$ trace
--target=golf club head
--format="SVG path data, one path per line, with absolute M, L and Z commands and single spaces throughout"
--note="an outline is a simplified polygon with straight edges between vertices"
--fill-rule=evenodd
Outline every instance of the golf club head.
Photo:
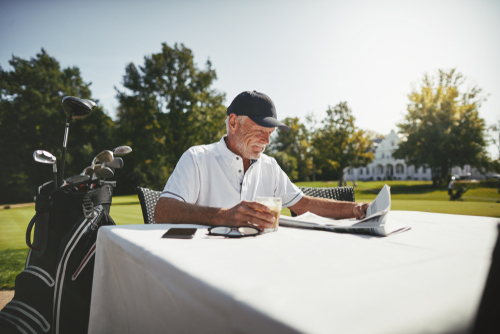
M 33 157 L 36 162 L 47 164 L 52 164 L 56 163 L 56 159 L 55 156 L 48 152 L 43 150 L 37 150 L 33 152 Z
M 91 179 L 93 180 L 97 179 L 96 171 L 104 167 L 104 163 L 102 164 L 100 164 L 94 165 L 96 159 L 95 157 L 92 163 L 92 167 L 90 169 L 91 175 Z
M 93 173 L 93 168 L 89 166 L 85 168 L 80 175 L 86 175 L 91 176 Z
M 94 171 L 96 176 L 100 178 L 108 178 L 114 176 L 114 174 L 112 170 L 110 168 L 106 167 L 102 167 L 98 169 L 97 169 Z
M 97 105 L 94 101 L 86 99 L 84 100 L 86 101 L 90 104 L 92 109 L 95 109 L 93 108 L 97 107 Z
M 120 146 L 113 149 L 113 152 L 114 156 L 122 156 L 127 154 L 131 152 L 133 152 L 132 151 L 131 147 L 127 146 Z
M 102 164 L 96 164 L 94 168 L 93 167 L 93 172 L 94 174 L 97 170 L 101 170 L 100 169 L 105 167 L 105 163 L 100 163 Z
M 95 102 L 71 96 L 65 96 L 62 100 L 63 108 L 68 120 L 69 119 L 73 119 L 83 118 L 89 115 L 96 106 L 97 106 Z
M 95 160 L 96 158 L 96 162 L 105 163 L 109 163 L 113 161 L 114 160 L 114 156 L 113 152 L 109 151 L 110 150 L 105 150 L 96 155 Z
M 123 168 L 124 164 L 123 159 L 119 157 L 117 157 L 112 161 L 108 163 L 105 163 L 105 166 L 113 169 L 114 168 Z
M 93 160 L 91 166 L 92 169 L 94 169 L 96 165 L 96 163 L 108 163 L 113 161 L 114 160 L 114 156 L 112 152 L 108 150 L 105 150 L 96 155 Z

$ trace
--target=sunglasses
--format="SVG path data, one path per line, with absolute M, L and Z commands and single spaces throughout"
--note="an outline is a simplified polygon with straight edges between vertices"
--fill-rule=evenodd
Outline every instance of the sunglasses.
M 238 238 L 259 235 L 261 232 L 261 230 L 255 227 L 245 226 L 247 227 L 229 226 L 219 226 L 215 227 L 208 228 L 209 235 L 224 236 L 230 238 Z

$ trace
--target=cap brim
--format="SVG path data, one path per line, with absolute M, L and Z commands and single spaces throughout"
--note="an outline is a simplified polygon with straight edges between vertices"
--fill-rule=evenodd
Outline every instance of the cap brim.
M 257 124 L 261 126 L 269 128 L 272 127 L 278 127 L 283 130 L 288 131 L 289 131 L 289 127 L 275 118 L 274 117 L 266 116 L 248 116 L 249 118 Z

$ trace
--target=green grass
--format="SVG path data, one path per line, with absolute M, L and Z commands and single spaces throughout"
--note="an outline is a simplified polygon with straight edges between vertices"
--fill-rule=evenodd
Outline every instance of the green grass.
M 500 196 L 496 188 L 486 188 L 480 187 L 476 184 L 465 184 L 469 190 L 463 196 L 464 201 L 449 201 L 446 187 L 433 188 L 431 182 L 419 181 L 376 181 L 372 182 L 358 182 L 355 188 L 356 202 L 368 202 L 373 200 L 386 182 L 391 187 L 392 199 L 392 210 L 399 210 L 429 212 L 479 216 L 500 217 Z M 35 213 L 34 206 L 23 207 L 0 210 L 0 290 L 13 290 L 16 275 L 23 269 L 28 250 L 25 241 L 25 236 L 27 225 Z M 118 225 L 137 224 L 143 224 L 143 219 L 138 197 L 134 195 L 114 197 L 110 215 Z M 300 182 L 296 185 L 311 187 L 332 187 L 337 186 L 337 182 Z M 290 215 L 289 209 L 283 209 L 281 214 Z M 348 185 L 353 185 L 350 181 Z
M 0 251 L 0 263 L 1 267 L 0 274 L 0 290 L 13 290 L 15 286 L 15 278 L 24 268 L 25 263 L 28 251 L 25 247 L 24 249 L 5 249 Z
M 110 211 L 110 215 L 113 219 L 117 225 L 143 224 L 143 219 L 142 212 L 139 201 L 137 195 L 131 195 L 125 196 L 113 197 L 112 205 Z
M 493 204 L 500 200 L 500 196 L 498 192 L 497 188 L 488 188 L 478 187 L 478 185 L 473 183 L 455 183 L 456 186 L 462 185 L 467 187 L 468 191 L 462 196 L 463 201 L 451 202 L 449 200 L 447 186 L 443 186 L 439 188 L 434 188 L 431 181 L 375 181 L 371 182 L 357 182 L 355 189 L 355 193 L 356 201 L 372 201 L 376 196 L 385 183 L 391 187 L 391 198 L 394 204 L 397 200 L 410 201 L 442 201 L 450 203 L 477 202 L 484 202 Z M 312 187 L 328 187 L 337 186 L 337 182 L 330 181 L 328 182 L 301 182 L 295 183 L 299 186 Z M 488 216 L 488 214 L 480 214 L 480 210 L 475 210 L 475 213 L 468 213 L 472 215 Z M 399 209 L 394 208 L 395 210 L 413 210 L 413 204 L 407 209 L 404 206 Z M 348 186 L 352 186 L 352 182 L 348 182 Z

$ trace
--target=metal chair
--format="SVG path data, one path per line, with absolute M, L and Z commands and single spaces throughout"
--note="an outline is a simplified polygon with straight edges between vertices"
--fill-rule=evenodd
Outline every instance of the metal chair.
M 143 215 L 144 223 L 147 224 L 155 224 L 154 219 L 154 214 L 155 208 L 159 198 L 160 198 L 161 192 L 141 187 L 136 188 L 138 195 Z
M 299 187 L 305 195 L 312 197 L 325 198 L 343 201 L 355 202 L 354 187 L 341 187 L 319 188 L 303 187 Z M 294 212 L 290 210 L 292 217 L 298 216 Z
M 353 202 L 355 201 L 354 188 L 352 187 L 339 187 L 321 188 L 299 187 L 305 195 L 313 197 L 327 198 L 336 200 Z M 160 198 L 161 192 L 141 187 L 136 188 L 140 202 L 145 224 L 154 224 L 154 212 L 158 199 Z M 297 215 L 290 210 L 293 217 Z

